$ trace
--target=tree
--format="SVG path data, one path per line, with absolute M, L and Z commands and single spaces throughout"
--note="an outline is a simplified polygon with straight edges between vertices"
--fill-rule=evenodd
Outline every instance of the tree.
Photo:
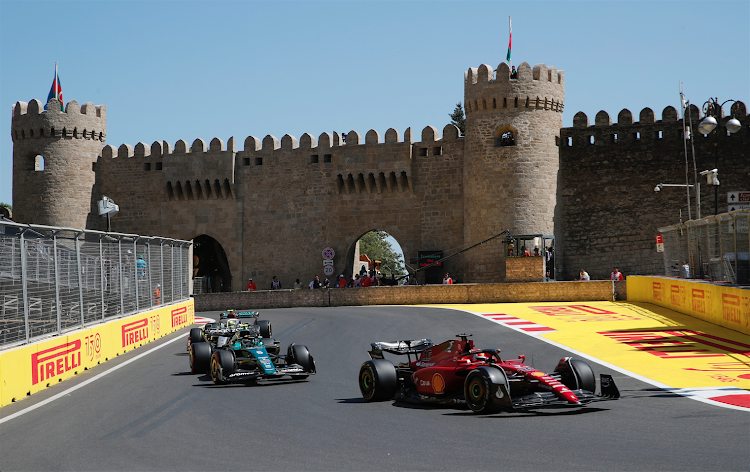
M 456 104 L 456 108 L 454 109 L 453 113 L 449 115 L 451 119 L 451 123 L 458 127 L 461 132 L 461 136 L 465 135 L 465 116 L 463 108 L 461 102 Z
M 2 202 L 0 202 L 0 207 L 4 207 L 10 209 L 8 210 L 12 210 L 12 206 L 9 204 Z
M 393 274 L 397 276 L 406 274 L 402 255 L 395 250 L 387 239 L 389 235 L 385 232 L 376 230 L 365 234 L 360 240 L 360 254 L 366 254 L 371 260 L 381 260 L 381 274 L 385 275 L 389 275 Z

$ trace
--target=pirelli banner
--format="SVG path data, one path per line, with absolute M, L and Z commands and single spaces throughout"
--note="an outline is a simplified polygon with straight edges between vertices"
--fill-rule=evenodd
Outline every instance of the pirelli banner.
M 627 287 L 628 301 L 652 303 L 679 312 L 746 334 L 750 335 L 750 290 L 704 282 L 692 281 L 688 279 L 676 279 L 661 277 L 629 276 L 626 281 Z
M 75 331 L 40 342 L 0 352 L 0 407 L 17 401 L 124 353 L 130 351 L 177 330 L 193 324 L 194 318 L 194 304 L 193 299 L 91 327 Z

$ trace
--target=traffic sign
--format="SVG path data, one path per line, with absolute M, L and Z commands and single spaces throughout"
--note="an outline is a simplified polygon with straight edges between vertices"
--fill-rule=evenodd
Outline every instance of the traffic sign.
M 750 203 L 746 203 L 732 204 L 730 203 L 727 208 L 727 212 L 731 212 L 733 211 L 750 209 Z
M 323 270 L 324 274 L 327 276 L 331 276 L 333 275 L 335 270 L 333 265 L 324 265 Z
M 740 219 L 733 220 L 728 222 L 728 231 L 731 233 L 735 232 L 740 233 L 748 233 L 748 222 L 746 218 L 738 218 Z
M 741 204 L 743 203 L 750 204 L 750 191 L 732 191 L 727 193 L 727 203 L 731 205 L 734 204 Z
M 332 260 L 335 255 L 335 251 L 330 247 L 328 247 L 323 250 L 323 258 L 326 260 Z
M 656 242 L 657 252 L 664 252 L 663 236 L 661 235 L 656 235 Z

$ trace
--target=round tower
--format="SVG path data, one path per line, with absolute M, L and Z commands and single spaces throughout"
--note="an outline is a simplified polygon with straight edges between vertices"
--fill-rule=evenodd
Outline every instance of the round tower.
M 538 63 L 533 69 L 525 61 L 517 68 L 517 75 L 512 78 L 507 63 L 501 63 L 496 71 L 486 64 L 468 70 L 465 76 L 465 102 L 466 120 L 464 189 L 465 218 L 465 243 L 480 241 L 508 229 L 513 234 L 553 234 L 553 219 L 556 201 L 559 138 L 564 100 L 564 72 Z M 477 250 L 467 252 L 467 279 L 476 282 L 501 282 L 505 278 L 504 246 L 499 239 Z
M 54 98 L 49 101 L 45 111 L 41 101 L 35 99 L 27 103 L 18 101 L 13 107 L 12 127 L 13 151 L 13 208 L 14 220 L 19 222 L 75 228 L 86 228 L 89 215 L 92 209 L 91 197 L 95 181 L 95 164 L 106 139 L 106 109 L 104 105 L 95 106 L 91 103 L 86 103 L 81 106 L 75 101 L 69 101 L 63 113 L 60 103 Z

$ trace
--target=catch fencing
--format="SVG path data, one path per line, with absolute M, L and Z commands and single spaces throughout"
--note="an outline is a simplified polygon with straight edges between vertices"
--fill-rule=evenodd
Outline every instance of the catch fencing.
M 106 320 L 125 316 L 188 299 L 191 268 L 189 257 L 191 242 L 166 238 L 21 224 L 0 219 L 0 349 L 37 340 L 42 337 L 60 334 Z
M 704 279 L 743 285 L 750 284 L 750 241 L 748 230 L 750 219 L 750 209 L 712 216 L 658 229 L 663 236 L 664 248 L 664 259 L 666 274 L 686 278 Z

